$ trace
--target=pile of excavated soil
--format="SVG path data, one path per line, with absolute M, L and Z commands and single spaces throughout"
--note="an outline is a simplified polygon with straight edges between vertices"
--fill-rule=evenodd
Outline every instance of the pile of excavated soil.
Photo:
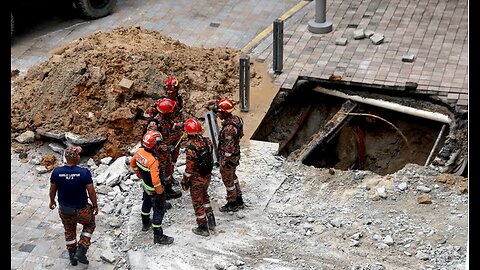
M 146 120 L 139 119 L 144 110 L 162 94 L 162 83 L 168 77 L 176 77 L 180 82 L 180 92 L 184 98 L 184 111 L 186 117 L 196 116 L 201 118 L 214 101 L 222 97 L 234 98 L 234 94 L 238 87 L 240 51 L 229 48 L 206 48 L 190 47 L 154 31 L 135 28 L 117 28 L 110 32 L 98 32 L 55 50 L 49 60 L 29 69 L 24 76 L 11 77 L 14 89 L 11 100 L 11 132 L 13 136 L 28 130 L 42 130 L 54 133 L 71 132 L 89 140 L 106 136 L 106 141 L 96 157 L 111 156 L 115 158 L 127 153 L 129 147 L 140 141 L 142 126 Z M 133 85 L 128 89 L 119 85 L 123 78 L 133 81 Z M 255 85 L 259 78 L 251 65 L 251 83 Z

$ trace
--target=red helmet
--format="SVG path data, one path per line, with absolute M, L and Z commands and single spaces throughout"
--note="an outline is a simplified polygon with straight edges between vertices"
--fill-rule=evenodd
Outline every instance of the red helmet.
M 179 83 L 177 79 L 172 77 L 168 77 L 170 78 L 167 78 L 164 84 L 164 87 L 167 92 L 177 92 L 179 88 Z
M 173 112 L 176 105 L 176 102 L 170 99 L 166 98 L 159 100 L 155 103 L 157 110 L 163 114 L 169 113 Z
M 235 109 L 234 106 L 234 102 L 227 98 L 223 98 L 218 101 L 217 102 L 217 110 L 221 112 L 225 112 L 230 113 Z
M 202 126 L 200 122 L 196 119 L 192 118 L 188 119 L 187 119 L 184 124 L 184 131 L 189 135 L 198 134 L 202 134 Z
M 145 148 L 152 149 L 160 142 L 164 139 L 159 131 L 151 130 L 150 130 L 146 132 L 147 133 L 143 136 L 142 143 L 142 144 Z

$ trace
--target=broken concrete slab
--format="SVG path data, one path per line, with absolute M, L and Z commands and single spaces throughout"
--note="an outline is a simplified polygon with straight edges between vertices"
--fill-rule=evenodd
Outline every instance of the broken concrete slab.
M 87 165 L 90 167 L 97 167 L 96 162 L 91 158 L 89 158 L 87 162 Z
M 354 31 L 353 34 L 354 39 L 357 40 L 365 38 L 365 36 L 364 29 L 358 29 Z
M 35 169 L 38 174 L 43 174 L 47 172 L 48 171 L 46 167 L 44 166 L 38 166 L 36 167 L 35 168 Z
M 103 142 L 106 140 L 106 137 L 88 138 L 83 137 L 70 132 L 66 132 L 65 135 L 65 140 L 69 143 L 75 145 L 85 145 L 94 144 L 98 143 Z
M 36 133 L 42 136 L 50 138 L 59 140 L 63 140 L 65 137 L 65 132 L 57 131 L 49 131 L 42 129 L 36 129 Z
M 62 154 L 63 154 L 64 150 L 65 150 L 65 146 L 63 144 L 57 143 L 52 143 L 48 144 L 48 145 L 52 151 Z
M 414 62 L 415 58 L 415 55 L 413 54 L 405 54 L 407 55 L 403 55 L 402 58 L 402 62 Z
M 335 45 L 345 46 L 346 45 L 348 40 L 346 39 L 348 38 L 339 38 L 335 41 Z
M 384 36 L 380 34 L 375 33 L 375 34 L 370 37 L 370 41 L 371 40 L 373 44 L 378 45 L 382 43 L 383 43 L 384 39 Z
M 41 161 L 42 161 L 41 157 L 35 156 L 31 158 L 29 162 L 31 164 L 36 165 L 40 165 Z
M 108 169 L 108 165 L 103 164 L 99 164 L 99 165 L 94 171 L 94 176 L 97 176 L 101 174 L 107 170 Z M 104 183 L 100 183 L 98 184 L 102 184 Z
M 109 203 L 108 203 L 106 204 L 105 204 L 101 210 L 102 212 L 106 214 L 110 214 L 114 211 L 114 207 Z
M 99 186 L 96 188 L 96 192 L 99 194 L 107 195 L 110 190 L 110 188 L 104 185 L 100 185 L 102 186 Z
M 365 37 L 368 38 L 370 38 L 373 34 L 374 36 L 374 31 L 370 30 L 365 30 L 364 33 Z
M 111 157 L 107 157 L 103 158 L 100 160 L 101 164 L 109 165 L 111 162 L 113 158 Z
M 25 131 L 25 132 L 16 137 L 15 140 L 19 142 L 20 143 L 26 144 L 31 143 L 35 141 L 35 133 L 32 131 Z
M 111 249 L 105 249 L 107 250 L 103 250 L 100 256 L 100 258 L 104 261 L 108 263 L 113 264 L 116 260 L 115 254 L 113 253 Z
M 94 177 L 97 184 L 105 184 L 108 186 L 112 187 L 118 184 L 122 179 L 124 177 L 128 175 L 129 171 L 126 165 L 126 156 L 122 156 L 113 162 L 104 172 L 99 175 L 95 177 Z
M 132 87 L 133 83 L 133 81 L 126 78 L 122 78 L 120 82 L 119 81 L 119 86 L 125 89 L 130 89 Z

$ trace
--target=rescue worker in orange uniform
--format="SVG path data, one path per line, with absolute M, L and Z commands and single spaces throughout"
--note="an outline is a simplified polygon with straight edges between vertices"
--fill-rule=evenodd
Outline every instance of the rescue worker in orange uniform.
M 202 136 L 203 131 L 201 123 L 197 119 L 191 118 L 185 121 L 184 131 L 187 135 L 186 150 L 186 167 L 181 184 L 183 190 L 186 191 L 189 189 L 196 218 L 197 227 L 192 229 L 193 233 L 203 236 L 210 236 L 209 229 L 213 231 L 216 226 L 215 218 L 208 193 L 208 189 L 211 179 L 212 174 L 213 158 L 212 154 L 213 148 L 212 144 L 209 138 Z
M 162 184 L 165 185 L 166 173 L 167 166 L 170 162 L 170 157 L 173 150 L 174 146 L 170 145 L 166 145 L 166 143 L 162 143 L 156 145 L 154 149 L 154 153 L 157 159 L 159 164 L 159 168 Z M 148 131 L 159 131 L 159 123 L 157 119 L 153 118 L 147 123 L 146 128 L 144 132 L 144 136 Z M 172 204 L 167 201 L 165 207 L 167 211 L 172 208 Z M 143 230 L 146 231 L 148 230 L 148 227 L 144 227 Z
M 171 140 L 174 141 L 176 146 L 171 156 L 171 164 L 168 166 L 167 171 L 171 172 L 170 177 L 172 178 L 169 181 L 177 183 L 173 177 L 174 167 L 178 159 L 180 148 L 180 142 L 178 145 L 175 143 L 182 139 L 182 129 L 184 120 L 183 107 L 183 98 L 179 91 L 179 80 L 173 77 L 170 77 L 165 80 L 163 87 L 164 93 L 157 101 L 167 98 L 176 102 L 174 109 L 171 113 L 171 117 L 176 124 L 180 128 L 172 130 Z M 160 113 L 155 103 L 145 110 L 144 117 L 150 119 Z
M 243 122 L 242 118 L 232 113 L 235 108 L 233 101 L 227 98 L 222 98 L 214 104 L 213 110 L 219 117 L 222 121 L 222 126 L 218 136 L 219 169 L 223 182 L 226 188 L 227 198 L 227 203 L 219 209 L 222 212 L 238 211 L 238 209 L 244 208 L 244 202 L 242 197 L 242 193 L 236 173 L 236 169 L 239 164 L 240 156 L 240 140 L 243 136 Z
M 169 147 L 169 159 L 165 167 L 165 187 L 166 199 L 168 200 L 181 197 L 182 195 L 181 191 L 175 191 L 173 188 L 172 176 L 174 171 L 174 164 L 175 164 L 172 160 L 175 149 L 179 146 L 176 133 L 178 133 L 178 130 L 182 131 L 183 127 L 183 123 L 176 123 L 173 118 L 173 113 L 177 102 L 167 98 L 165 98 L 156 102 L 156 107 L 159 112 L 153 119 L 158 122 L 158 130 L 162 135 L 165 140 L 165 142 Z
M 138 177 L 142 180 L 143 194 L 142 213 L 141 213 L 143 229 L 141 230 L 148 230 L 150 223 L 153 228 L 154 238 L 154 244 L 173 244 L 174 238 L 163 234 L 162 223 L 166 208 L 166 197 L 162 183 L 161 178 L 162 177 L 159 168 L 159 163 L 155 151 L 163 141 L 161 133 L 150 129 L 142 138 L 142 146 L 134 154 L 130 161 L 130 165 Z M 151 221 L 150 219 L 150 212 L 153 207 L 153 216 Z

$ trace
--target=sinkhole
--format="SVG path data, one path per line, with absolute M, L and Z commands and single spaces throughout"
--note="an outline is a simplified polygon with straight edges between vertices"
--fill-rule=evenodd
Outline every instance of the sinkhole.
M 409 89 L 388 89 L 363 85 L 355 85 L 318 79 L 299 79 L 292 89 L 281 89 L 274 98 L 270 107 L 251 139 L 279 143 L 278 155 L 319 168 L 333 168 L 341 170 L 369 170 L 381 175 L 394 173 L 410 163 L 422 165 L 430 164 L 442 147 L 449 132 L 450 126 L 449 118 L 444 112 L 448 112 L 447 106 L 425 94 L 414 93 Z

